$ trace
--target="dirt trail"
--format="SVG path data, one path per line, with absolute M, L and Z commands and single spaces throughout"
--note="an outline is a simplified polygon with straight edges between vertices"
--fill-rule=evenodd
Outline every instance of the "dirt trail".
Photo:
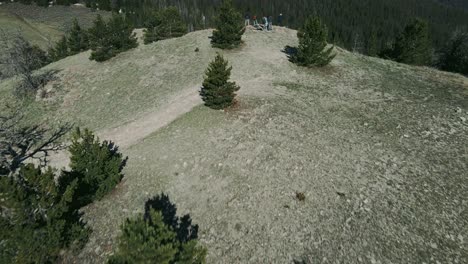
M 113 140 L 119 146 L 122 148 L 130 147 L 159 129 L 167 125 L 182 115 L 192 110 L 196 106 L 202 103 L 202 101 L 198 93 L 198 89 L 195 87 L 185 90 L 167 102 L 164 106 L 149 113 L 135 120 L 118 127 L 101 131 L 97 134 L 103 139 Z
M 158 130 L 166 126 L 184 114 L 190 112 L 193 108 L 202 103 L 200 96 L 196 87 L 183 90 L 183 91 L 169 100 L 162 106 L 149 112 L 138 118 L 132 121 L 117 127 L 98 131 L 97 134 L 101 139 L 110 140 L 114 142 L 122 149 L 128 148 L 137 143 L 141 140 Z M 69 163 L 69 157 L 67 151 L 61 151 L 51 155 L 50 160 L 50 165 L 57 168 L 66 168 Z
M 32 30 L 37 33 L 40 37 L 46 41 L 50 41 L 50 39 L 44 36 L 40 30 L 35 27 L 25 19 L 21 16 L 20 15 L 13 12 L 12 14 L 20 21 L 24 23 L 24 25 Z

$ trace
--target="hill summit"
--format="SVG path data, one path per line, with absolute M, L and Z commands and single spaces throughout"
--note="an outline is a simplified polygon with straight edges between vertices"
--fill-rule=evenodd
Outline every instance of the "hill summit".
M 89 61 L 89 52 L 77 54 L 49 65 L 43 70 L 58 70 L 57 79 L 46 86 L 43 94 L 25 108 L 29 119 L 41 120 L 50 124 L 68 122 L 95 130 L 102 139 L 113 140 L 129 158 L 123 183 L 109 196 L 85 209 L 85 218 L 94 231 L 78 262 L 101 263 L 113 251 L 120 222 L 143 210 L 141 204 L 156 193 L 169 192 L 181 211 L 189 213 L 200 227 L 199 239 L 208 249 L 209 263 L 271 263 L 336 261 L 340 262 L 407 263 L 427 261 L 466 261 L 466 218 L 462 209 L 466 208 L 468 187 L 466 179 L 468 130 L 468 80 L 464 77 L 423 67 L 414 67 L 352 53 L 336 48 L 337 57 L 326 68 L 303 68 L 290 63 L 282 48 L 297 45 L 296 31 L 278 27 L 272 32 L 246 31 L 242 48 L 229 51 L 214 50 L 210 44 L 211 30 L 197 31 L 178 38 L 141 46 L 102 63 Z M 221 52 L 233 67 L 232 78 L 240 87 L 237 106 L 225 111 L 215 111 L 203 106 L 198 94 L 206 68 L 217 52 Z M 1 102 L 12 101 L 11 88 L 15 80 L 0 83 Z M 67 159 L 63 156 L 54 160 L 57 166 L 66 166 Z

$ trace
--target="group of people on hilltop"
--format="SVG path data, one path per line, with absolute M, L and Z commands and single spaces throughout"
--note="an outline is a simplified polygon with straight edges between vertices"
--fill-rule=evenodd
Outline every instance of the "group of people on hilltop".
M 256 29 L 269 31 L 273 30 L 273 17 L 271 16 L 264 16 L 262 19 L 263 24 L 260 24 L 257 19 L 257 16 L 255 15 L 251 17 L 249 13 L 246 13 L 245 18 L 245 26 L 250 26 L 252 21 L 252 26 L 256 28 Z M 280 26 L 282 26 L 283 20 L 283 15 L 281 12 L 278 17 L 276 23 Z

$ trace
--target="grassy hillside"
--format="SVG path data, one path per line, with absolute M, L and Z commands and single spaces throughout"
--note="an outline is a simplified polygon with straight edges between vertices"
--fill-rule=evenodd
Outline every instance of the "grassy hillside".
M 107 12 L 95 12 L 83 7 L 69 6 L 70 7 L 60 6 L 56 6 L 45 8 L 32 5 L 24 5 L 17 3 L 7 3 L 0 6 L 0 29 L 10 32 L 21 32 L 28 40 L 44 49 L 46 49 L 63 35 L 71 26 L 73 19 L 77 18 L 84 27 L 89 27 L 97 14 L 107 15 Z
M 322 69 L 304 69 L 289 63 L 281 50 L 286 45 L 296 45 L 295 31 L 279 28 L 273 33 L 246 31 L 242 49 L 223 52 L 233 66 L 233 79 L 240 85 L 239 106 L 226 112 L 210 110 L 201 105 L 197 94 L 206 66 L 219 50 L 212 49 L 209 43 L 210 31 L 200 31 L 178 38 L 140 47 L 103 63 L 88 61 L 89 53 L 77 54 L 46 67 L 60 71 L 58 80 L 47 87 L 49 97 L 31 102 L 28 107 L 29 119 L 51 123 L 68 121 L 97 130 L 102 139 L 113 139 L 130 158 L 123 183 L 109 196 L 85 209 L 87 221 L 95 232 L 76 262 L 100 263 L 111 253 L 120 224 L 127 217 L 142 211 L 145 199 L 163 191 L 169 193 L 181 212 L 189 213 L 200 228 L 199 237 L 209 250 L 209 263 L 289 263 L 303 260 L 313 263 L 406 263 L 467 262 L 468 194 L 468 79 L 458 75 L 371 58 L 340 50 L 331 65 Z M 10 94 L 14 79 L 0 84 L 1 104 L 12 101 Z M 295 200 L 295 192 L 304 192 L 306 201 Z

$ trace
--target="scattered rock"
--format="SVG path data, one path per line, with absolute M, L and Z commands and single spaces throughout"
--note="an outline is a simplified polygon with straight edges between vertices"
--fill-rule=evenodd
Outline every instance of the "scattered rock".
M 337 194 L 342 197 L 346 196 L 346 193 L 344 191 L 338 190 L 340 191 L 336 191 Z
M 300 192 L 296 192 L 296 196 L 295 196 L 297 200 L 302 202 L 305 201 L 305 197 L 306 198 L 304 193 Z

